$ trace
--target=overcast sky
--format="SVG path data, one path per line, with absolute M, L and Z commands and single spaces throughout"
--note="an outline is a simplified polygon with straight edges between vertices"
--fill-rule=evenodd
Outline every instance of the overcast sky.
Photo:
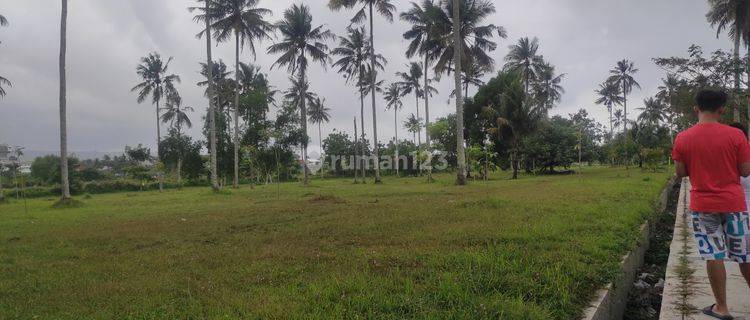
M 186 8 L 196 3 L 189 0 L 128 0 L 122 1 L 70 0 L 68 20 L 68 112 L 69 148 L 74 151 L 121 151 L 125 145 L 155 145 L 155 110 L 148 102 L 139 105 L 130 90 L 138 81 L 135 71 L 139 58 L 152 51 L 175 58 L 169 70 L 183 78 L 178 87 L 186 105 L 196 107 L 191 117 L 197 125 L 188 133 L 202 140 L 200 120 L 205 111 L 206 100 L 196 84 L 199 80 L 198 63 L 205 60 L 205 41 L 194 38 L 200 28 Z M 509 45 L 526 36 L 540 38 L 540 53 L 566 75 L 563 84 L 567 92 L 552 114 L 569 114 L 583 107 L 602 122 L 606 122 L 606 110 L 594 104 L 594 90 L 618 59 L 628 58 L 641 70 L 636 76 L 644 90 L 633 92 L 630 110 L 635 110 L 646 96 L 653 95 L 664 73 L 650 60 L 655 57 L 683 55 L 690 44 L 700 44 L 707 50 L 732 47 L 726 37 L 717 38 L 705 19 L 706 0 L 494 0 L 498 12 L 485 22 L 506 27 L 509 39 L 496 39 L 500 47 L 491 55 L 501 67 Z M 58 61 L 60 0 L 0 0 L 0 13 L 9 20 L 10 26 L 0 28 L 0 74 L 12 81 L 13 88 L 6 88 L 7 96 L 0 100 L 0 143 L 25 146 L 29 150 L 58 150 Z M 312 89 L 326 99 L 333 110 L 331 123 L 324 126 L 323 136 L 334 130 L 353 131 L 352 118 L 359 115 L 359 103 L 352 87 L 347 86 L 340 75 L 316 65 L 309 70 Z M 401 36 L 409 25 L 399 21 L 390 24 L 378 16 L 376 23 L 375 46 L 389 61 L 384 75 L 390 83 L 395 72 L 404 70 L 408 60 L 404 54 L 407 43 Z M 261 7 L 273 9 L 275 22 L 292 3 L 305 3 L 311 7 L 315 24 L 324 24 L 336 34 L 343 35 L 352 12 L 330 12 L 324 0 L 260 0 Z M 269 69 L 276 57 L 264 53 L 270 41 L 258 45 L 257 63 L 270 75 L 272 85 L 284 91 L 290 84 L 286 70 Z M 448 114 L 454 108 L 447 103 L 453 82 L 445 77 L 438 86 L 440 93 L 431 104 L 432 119 Z M 394 135 L 393 113 L 385 111 L 385 103 L 379 99 L 377 114 L 380 141 L 390 140 Z M 223 59 L 230 66 L 234 58 L 233 44 L 227 43 L 214 48 L 214 59 Z M 415 111 L 413 98 L 406 97 L 399 122 Z M 367 134 L 371 137 L 371 108 L 368 104 L 365 117 Z M 407 9 L 409 0 L 393 0 L 399 11 Z M 247 49 L 240 59 L 245 62 L 254 62 Z M 314 146 L 318 142 L 317 130 L 310 129 L 310 133 Z M 398 128 L 401 137 L 409 137 L 403 128 Z

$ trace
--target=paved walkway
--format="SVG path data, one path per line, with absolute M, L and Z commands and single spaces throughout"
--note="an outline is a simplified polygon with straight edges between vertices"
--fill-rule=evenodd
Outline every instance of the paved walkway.
M 711 291 L 705 271 L 705 263 L 698 255 L 693 235 L 688 207 L 689 199 L 689 183 L 686 179 L 682 184 L 676 215 L 676 224 L 667 267 L 666 280 L 662 303 L 660 319 L 666 320 L 703 319 L 713 319 L 702 314 L 699 310 L 714 303 Z M 733 316 L 737 319 L 750 319 L 750 290 L 741 275 L 736 263 L 727 263 L 728 281 L 728 302 Z

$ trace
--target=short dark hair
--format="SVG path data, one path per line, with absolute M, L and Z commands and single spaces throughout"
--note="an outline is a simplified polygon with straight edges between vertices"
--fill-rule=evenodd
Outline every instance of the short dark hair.
M 734 122 L 730 124 L 730 126 L 738 129 L 741 130 L 746 137 L 748 136 L 748 128 L 743 124 L 739 122 Z
M 697 93 L 695 97 L 695 101 L 697 104 L 700 111 L 709 112 L 715 112 L 721 108 L 724 107 L 728 99 L 728 95 L 722 90 L 712 89 L 702 89 Z

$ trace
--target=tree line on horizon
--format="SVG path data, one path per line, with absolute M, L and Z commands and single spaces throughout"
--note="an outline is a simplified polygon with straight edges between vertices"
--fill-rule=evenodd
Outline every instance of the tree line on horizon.
M 729 89 L 734 97 L 732 120 L 747 119 L 748 110 L 738 108 L 743 86 L 750 88 L 750 54 L 745 65 L 739 61 L 739 43 L 750 44 L 750 16 L 742 0 L 709 0 L 711 10 L 706 17 L 718 34 L 727 30 L 734 44 L 734 53 L 718 51 L 705 58 L 699 46 L 690 47 L 688 58 L 657 58 L 653 61 L 668 72 L 657 96 L 645 100 L 637 120 L 628 119 L 628 94 L 641 87 L 635 77 L 638 70 L 631 60 L 619 60 L 596 91 L 598 104 L 605 106 L 609 114 L 609 131 L 582 110 L 567 117 L 548 115 L 563 94 L 563 75 L 539 53 L 539 40 L 525 37 L 509 47 L 505 63 L 495 77 L 485 83 L 482 79 L 495 72 L 496 63 L 491 53 L 498 47 L 496 40 L 508 37 L 504 27 L 484 22 L 496 9 L 490 0 L 425 0 L 409 3 L 407 10 L 399 12 L 391 0 L 329 0 L 328 7 L 334 11 L 353 10 L 350 26 L 338 37 L 323 25 L 314 24 L 308 5 L 294 4 L 283 12 L 281 20 L 270 22 L 271 10 L 260 7 L 260 0 L 197 0 L 200 5 L 188 8 L 205 28 L 196 37 L 206 40 L 206 62 L 200 64 L 203 81 L 196 85 L 204 88 L 209 105 L 202 124 L 208 151 L 208 177 L 213 190 L 220 189 L 220 178 L 231 178 L 233 188 L 240 185 L 240 175 L 259 177 L 279 170 L 279 165 L 295 166 L 297 152 L 302 158 L 302 183 L 308 184 L 310 171 L 307 167 L 308 123 L 318 125 L 318 141 L 326 152 L 339 148 L 360 156 L 372 155 L 372 173 L 375 183 L 381 182 L 380 155 L 421 154 L 434 155 L 439 149 L 447 155 L 456 171 L 456 184 L 465 184 L 467 175 L 487 176 L 489 167 L 511 168 L 516 179 L 520 170 L 553 172 L 556 166 L 569 167 L 572 162 L 595 161 L 628 165 L 636 161 L 640 166 L 649 158 L 663 159 L 675 133 L 690 123 L 687 98 L 699 88 L 713 86 Z M 148 100 L 155 106 L 158 174 L 157 179 L 161 185 L 164 166 L 176 170 L 179 180 L 184 157 L 200 143 L 181 132 L 193 124 L 186 113 L 194 108 L 183 104 L 176 86 L 180 76 L 168 72 L 171 59 L 154 52 L 142 57 L 135 71 L 142 81 L 133 87 L 138 103 Z M 323 139 L 320 127 L 332 117 L 325 98 L 311 91 L 307 73 L 311 63 L 336 70 L 356 92 L 360 101 L 359 129 L 351 140 L 340 132 Z M 411 25 L 402 35 L 408 42 L 405 55 L 413 59 L 391 84 L 378 79 L 388 59 L 377 52 L 374 38 L 376 16 L 392 23 L 397 17 Z M 69 200 L 65 99 L 65 48 L 67 1 L 62 0 L 60 49 L 61 197 Z M 282 92 L 275 90 L 260 66 L 242 62 L 241 53 L 248 49 L 254 58 L 264 40 L 279 39 L 264 50 L 278 59 L 268 69 L 285 68 L 289 73 L 290 88 Z M 429 99 L 436 93 L 433 83 L 451 74 L 456 84 L 451 95 L 456 104 L 456 112 L 438 119 L 430 119 Z M 393 111 L 397 137 L 386 145 L 377 140 L 377 95 L 382 94 L 386 109 Z M 212 57 L 212 43 L 234 42 L 235 54 L 233 68 Z M 402 123 L 415 141 L 398 140 L 399 112 L 406 97 L 414 99 L 416 109 Z M 365 99 L 371 97 L 371 142 L 365 132 Z M 366 163 L 354 163 L 355 180 L 368 174 Z M 275 121 L 267 118 L 271 105 L 280 109 Z M 6 94 L 3 88 L 12 84 L 0 76 L 0 98 Z M 162 139 L 161 123 L 170 125 L 166 137 Z M 0 14 L 0 26 L 8 26 L 8 21 Z M 426 159 L 415 157 L 414 161 L 430 162 L 431 155 Z M 476 94 L 470 97 L 469 88 L 478 87 Z M 552 141 L 565 150 L 552 150 Z M 336 164 L 328 163 L 329 169 L 335 171 Z M 740 80 L 747 73 L 747 83 Z

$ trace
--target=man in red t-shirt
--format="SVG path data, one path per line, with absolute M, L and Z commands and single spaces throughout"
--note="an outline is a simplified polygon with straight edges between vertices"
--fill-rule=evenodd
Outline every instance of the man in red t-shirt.
M 697 124 L 679 134 L 675 139 L 672 155 L 675 161 L 678 178 L 689 176 L 692 187 L 690 194 L 690 207 L 694 232 L 701 256 L 707 261 L 707 273 L 717 304 L 704 308 L 703 313 L 721 319 L 731 319 L 726 301 L 726 272 L 723 260 L 729 259 L 740 263 L 740 268 L 745 279 L 750 285 L 750 220 L 743 190 L 740 181 L 740 176 L 746 177 L 750 175 L 750 145 L 741 130 L 718 123 L 728 98 L 725 92 L 713 90 L 702 90 L 696 95 L 697 111 L 699 120 Z

